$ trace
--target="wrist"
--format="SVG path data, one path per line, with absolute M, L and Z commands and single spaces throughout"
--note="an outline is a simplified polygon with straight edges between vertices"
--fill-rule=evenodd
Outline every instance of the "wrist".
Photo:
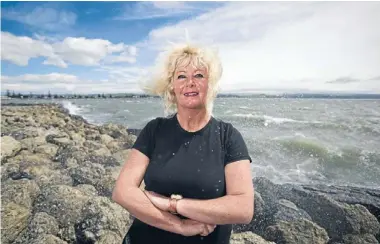
M 180 201 L 183 197 L 180 195 L 178 195 L 172 194 L 170 198 L 169 199 L 169 204 L 168 211 L 172 213 L 173 214 L 178 214 L 178 205 L 179 199 Z

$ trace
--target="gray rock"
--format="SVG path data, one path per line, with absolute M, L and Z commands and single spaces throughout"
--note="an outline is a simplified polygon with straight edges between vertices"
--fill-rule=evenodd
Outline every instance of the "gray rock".
M 85 194 L 91 196 L 97 196 L 98 194 L 98 193 L 96 189 L 93 185 L 85 184 L 80 184 L 75 187 L 75 188 L 79 189 L 81 191 Z
M 74 144 L 72 140 L 70 140 L 69 136 L 68 136 L 64 134 L 54 135 L 56 134 L 50 134 L 46 136 L 45 140 L 49 143 L 56 144 L 54 145 L 61 146 L 65 146 L 72 145 Z
M 14 180 L 20 179 L 23 178 L 23 177 L 19 175 L 19 164 L 15 163 L 8 163 L 0 166 L 1 172 L 1 181 L 3 182 L 10 178 L 11 178 Z
M 83 144 L 83 146 L 88 148 L 90 152 L 91 151 L 94 151 L 104 147 L 104 145 L 98 142 L 91 140 L 86 140 Z
M 104 145 L 106 145 L 113 141 L 114 141 L 113 137 L 110 136 L 106 134 L 101 134 L 100 137 L 100 142 Z
M 122 238 L 116 233 L 112 231 L 105 231 L 95 243 L 96 244 L 118 244 L 122 243 Z
M 61 147 L 59 148 L 56 155 L 55 160 L 56 161 L 60 162 L 62 166 L 66 168 L 70 166 L 75 162 L 75 164 L 79 164 L 84 161 L 84 160 L 87 156 L 86 150 L 83 148 L 79 146 L 69 145 L 71 146 Z
M 49 234 L 43 234 L 36 239 L 31 242 L 31 244 L 67 244 L 67 242 L 62 240 L 56 236 Z
M 6 158 L 11 157 L 17 154 L 21 149 L 21 143 L 10 136 L 2 136 L 1 139 L 1 161 L 5 160 Z
M 44 144 L 46 145 L 41 145 L 35 148 L 34 152 L 37 153 L 42 153 L 48 155 L 53 160 L 57 152 L 58 148 L 58 146 L 50 144 Z
M 21 144 L 23 149 L 26 149 L 30 151 L 30 152 L 34 152 L 35 149 L 39 146 L 46 144 L 46 141 L 44 136 L 36 136 L 38 137 L 33 137 L 24 139 L 20 141 Z
M 55 218 L 44 212 L 37 212 L 33 217 L 28 227 L 28 232 L 31 237 L 33 237 L 29 239 L 35 238 L 43 234 L 48 234 L 57 235 L 59 230 L 58 222 Z
M 375 236 L 370 234 L 365 234 L 357 235 L 350 234 L 343 236 L 343 243 L 346 244 L 376 244 L 380 243 L 376 240 Z
M 299 219 L 291 222 L 279 221 L 276 225 L 267 227 L 265 237 L 267 240 L 274 241 L 278 244 L 284 244 L 282 243 L 291 244 L 311 244 L 309 243 L 318 244 L 326 244 L 329 239 L 327 232 L 322 228 L 316 224 L 306 219 Z
M 127 160 L 129 157 L 129 156 L 131 149 L 128 149 L 124 150 L 116 151 L 112 156 L 116 159 L 119 164 L 120 165 L 124 165 Z
M 284 199 L 279 199 L 278 211 L 274 214 L 273 219 L 274 223 L 276 223 L 280 221 L 284 221 L 291 222 L 300 219 L 306 219 L 312 221 L 312 219 L 308 213 L 302 209 L 300 209 L 293 203 L 289 201 Z
M 376 218 L 367 210 L 357 205 L 350 205 L 342 203 L 339 203 L 327 196 L 319 193 L 313 193 L 303 190 L 293 189 L 292 193 L 283 197 L 294 202 L 300 207 L 307 211 L 314 221 L 321 226 L 326 229 L 331 237 L 338 237 L 346 234 L 355 233 L 360 233 L 364 231 L 363 233 L 372 233 L 379 230 L 380 226 Z M 368 224 L 365 223 L 369 220 Z
M 74 182 L 74 185 L 82 184 L 86 184 L 95 185 L 104 177 L 106 172 L 104 168 L 101 164 L 95 163 L 86 162 L 84 164 L 74 168 L 69 168 L 69 173 Z
M 313 192 L 318 192 L 327 195 L 336 201 L 343 203 L 352 204 L 359 204 L 365 206 L 380 222 L 380 189 L 370 189 L 357 187 L 339 186 L 316 185 L 310 186 L 312 185 L 306 185 L 302 187 L 306 190 Z
M 26 207 L 24 205 L 20 205 L 10 201 L 8 201 L 1 204 L 1 227 L 2 225 L 1 234 L 1 242 L 4 244 L 8 244 L 12 243 L 17 237 L 27 226 L 29 217 L 31 216 L 31 209 Z M 4 197 L 2 195 L 2 200 Z
M 379 231 L 380 225 L 376 218 L 368 211 L 358 205 L 354 205 L 336 201 L 330 197 L 330 194 L 326 194 L 324 191 L 310 190 L 306 187 L 291 184 L 277 185 L 264 178 L 257 178 L 253 180 L 256 188 L 267 201 L 273 201 L 276 207 L 278 208 L 279 199 L 282 198 L 291 201 L 298 207 L 306 211 L 315 223 L 324 228 L 332 238 L 339 238 L 346 234 L 363 233 L 375 234 Z M 363 198 L 363 202 L 367 201 L 368 204 L 371 200 L 374 205 L 375 204 L 373 198 L 379 199 L 378 197 L 374 197 L 375 194 L 367 194 L 369 196 Z M 374 189 L 370 191 L 374 193 Z M 358 202 L 360 200 L 355 198 Z
M 34 201 L 41 191 L 35 181 L 26 179 L 14 180 L 10 179 L 2 183 L 2 204 L 9 202 L 13 202 L 14 203 L 22 206 L 28 209 L 31 209 Z
M 105 167 L 110 167 L 119 166 L 121 165 L 119 161 L 108 153 L 105 154 L 107 155 L 102 154 L 104 155 L 89 154 L 85 157 L 84 161 L 85 161 L 102 165 Z
M 125 234 L 131 225 L 128 212 L 123 208 L 119 205 L 113 202 L 107 197 L 95 197 L 92 201 L 88 201 L 83 207 L 83 213 L 84 217 L 82 222 L 78 225 L 78 231 L 79 241 L 84 242 L 94 242 L 100 239 L 100 237 L 104 234 L 109 230 L 113 230 L 121 239 Z
M 85 194 L 81 191 L 72 187 L 65 185 L 49 185 L 51 186 L 44 187 L 41 192 L 36 201 L 35 207 L 36 211 L 45 212 L 54 217 L 55 217 L 61 227 L 64 226 L 71 226 L 82 221 L 84 217 L 82 214 L 82 209 L 85 204 L 92 198 Z
M 268 241 L 263 238 L 260 236 L 251 232 L 242 232 L 240 233 L 233 233 L 231 236 L 230 240 L 230 244 L 277 244 L 274 242 Z

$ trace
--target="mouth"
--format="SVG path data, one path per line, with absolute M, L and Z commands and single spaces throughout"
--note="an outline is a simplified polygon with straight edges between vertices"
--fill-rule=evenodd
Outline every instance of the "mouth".
M 197 92 L 187 92 L 189 93 L 184 93 L 184 96 L 189 97 L 197 96 L 200 94 Z

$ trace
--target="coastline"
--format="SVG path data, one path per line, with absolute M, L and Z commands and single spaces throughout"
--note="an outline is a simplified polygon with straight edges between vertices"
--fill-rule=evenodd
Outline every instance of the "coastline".
M 127 211 L 111 200 L 112 189 L 117 176 L 140 130 L 116 124 L 108 124 L 97 126 L 89 123 L 80 116 L 71 114 L 61 104 L 10 104 L 2 104 L 2 122 L 1 126 L 2 146 L 1 150 L 2 202 L 2 239 L 3 243 L 79 243 L 120 243 L 131 224 L 132 218 Z M 275 184 L 267 179 L 258 177 L 252 180 L 255 190 L 255 217 L 249 225 L 235 225 L 231 243 L 237 244 L 250 243 L 315 243 L 380 243 L 380 189 L 372 189 L 344 186 Z

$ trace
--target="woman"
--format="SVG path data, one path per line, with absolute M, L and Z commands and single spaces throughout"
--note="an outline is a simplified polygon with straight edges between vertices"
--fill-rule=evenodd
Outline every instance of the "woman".
M 112 199 L 128 210 L 135 219 L 125 238 L 131 244 L 154 243 L 190 244 L 203 243 L 228 244 L 232 229 L 232 224 L 249 223 L 253 216 L 253 207 L 254 193 L 250 166 L 251 160 L 245 143 L 239 131 L 230 124 L 214 118 L 211 113 L 213 101 L 217 93 L 217 89 L 222 70 L 218 57 L 213 52 L 194 46 L 187 45 L 171 51 L 168 55 L 161 74 L 155 81 L 150 91 L 161 96 L 165 103 L 167 111 L 174 110 L 174 115 L 164 118 L 160 117 L 152 120 L 143 128 L 131 150 L 129 158 L 123 167 L 117 180 Z M 139 188 L 143 179 L 145 183 L 145 191 Z

